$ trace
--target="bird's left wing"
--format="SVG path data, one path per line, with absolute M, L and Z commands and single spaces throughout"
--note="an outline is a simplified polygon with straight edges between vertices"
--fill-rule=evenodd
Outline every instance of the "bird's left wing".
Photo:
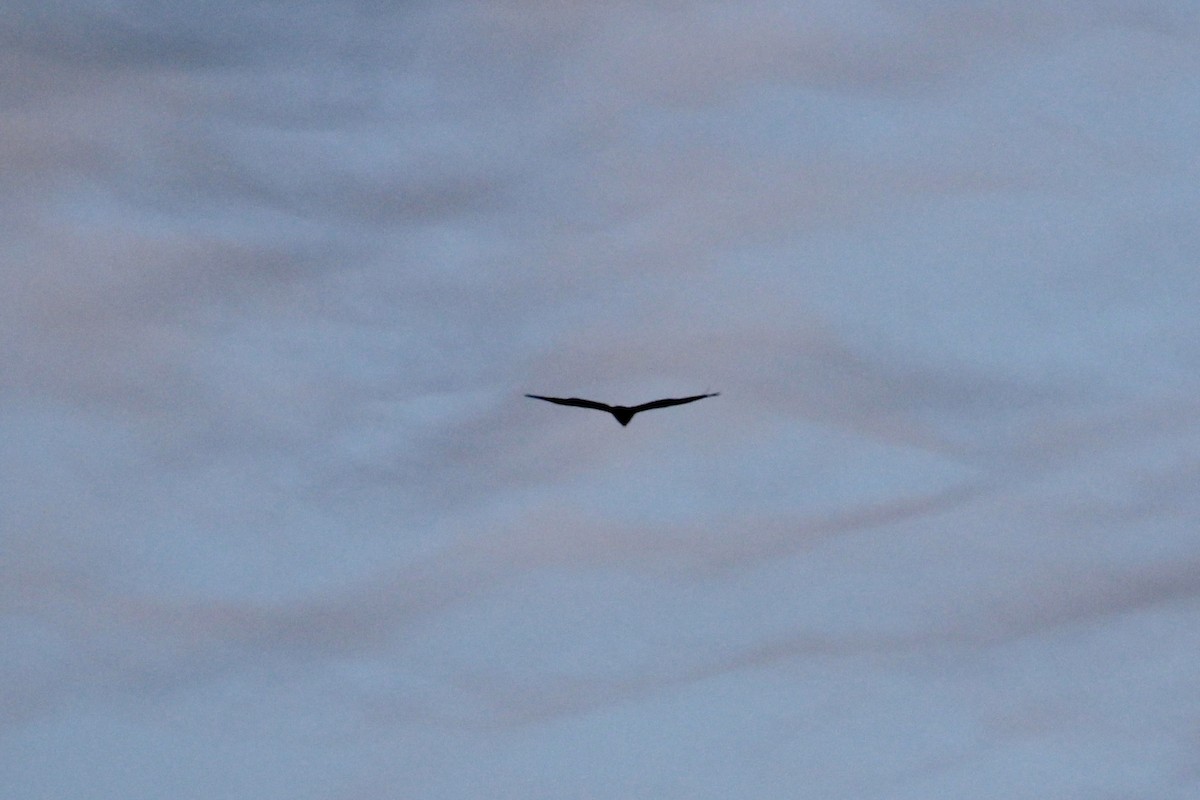
M 526 394 L 525 396 L 530 398 L 539 399 L 553 403 L 570 406 L 574 406 L 612 412 L 612 407 L 603 403 L 579 398 L 560 398 Z

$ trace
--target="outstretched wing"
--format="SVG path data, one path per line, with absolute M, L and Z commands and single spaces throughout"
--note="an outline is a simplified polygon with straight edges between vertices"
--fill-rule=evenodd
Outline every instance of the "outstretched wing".
M 578 398 L 560 398 L 526 394 L 525 396 L 530 398 L 539 399 L 553 403 L 570 406 L 574 406 L 599 410 L 612 413 L 613 407 L 599 402 Z
M 669 398 L 652 401 L 630 408 L 633 413 L 654 409 L 690 403 L 704 398 L 717 396 L 721 393 L 704 394 L 682 398 Z

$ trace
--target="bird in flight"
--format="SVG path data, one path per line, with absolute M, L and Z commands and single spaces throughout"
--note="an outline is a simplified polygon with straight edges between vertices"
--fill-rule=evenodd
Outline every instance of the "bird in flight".
M 671 398 L 661 399 L 634 406 L 615 406 L 579 398 L 560 398 L 526 394 L 526 397 L 542 400 L 562 405 L 582 407 L 604 411 L 611 413 L 622 426 L 626 426 L 634 415 L 642 411 L 690 403 L 704 398 L 718 396 L 719 392 L 680 398 Z

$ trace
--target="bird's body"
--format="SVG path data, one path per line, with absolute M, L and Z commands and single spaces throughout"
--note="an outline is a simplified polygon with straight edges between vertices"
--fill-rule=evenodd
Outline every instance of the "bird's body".
M 653 401 L 634 406 L 615 406 L 579 398 L 560 398 L 526 394 L 528 398 L 539 399 L 557 404 L 587 408 L 604 411 L 612 414 L 622 426 L 626 426 L 635 414 L 647 410 L 685 404 L 709 397 L 719 396 L 719 392 L 680 398 L 667 398 Z

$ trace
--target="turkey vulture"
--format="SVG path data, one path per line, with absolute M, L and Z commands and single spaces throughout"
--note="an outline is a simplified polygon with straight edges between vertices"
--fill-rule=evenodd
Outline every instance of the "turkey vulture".
M 718 396 L 719 392 L 680 398 L 669 398 L 657 400 L 630 407 L 626 406 L 614 406 L 594 401 L 578 398 L 560 398 L 526 394 L 526 397 L 543 400 L 561 405 L 574 406 L 599 410 L 611 413 L 622 426 L 626 426 L 634 415 L 642 411 L 690 403 L 704 398 Z

